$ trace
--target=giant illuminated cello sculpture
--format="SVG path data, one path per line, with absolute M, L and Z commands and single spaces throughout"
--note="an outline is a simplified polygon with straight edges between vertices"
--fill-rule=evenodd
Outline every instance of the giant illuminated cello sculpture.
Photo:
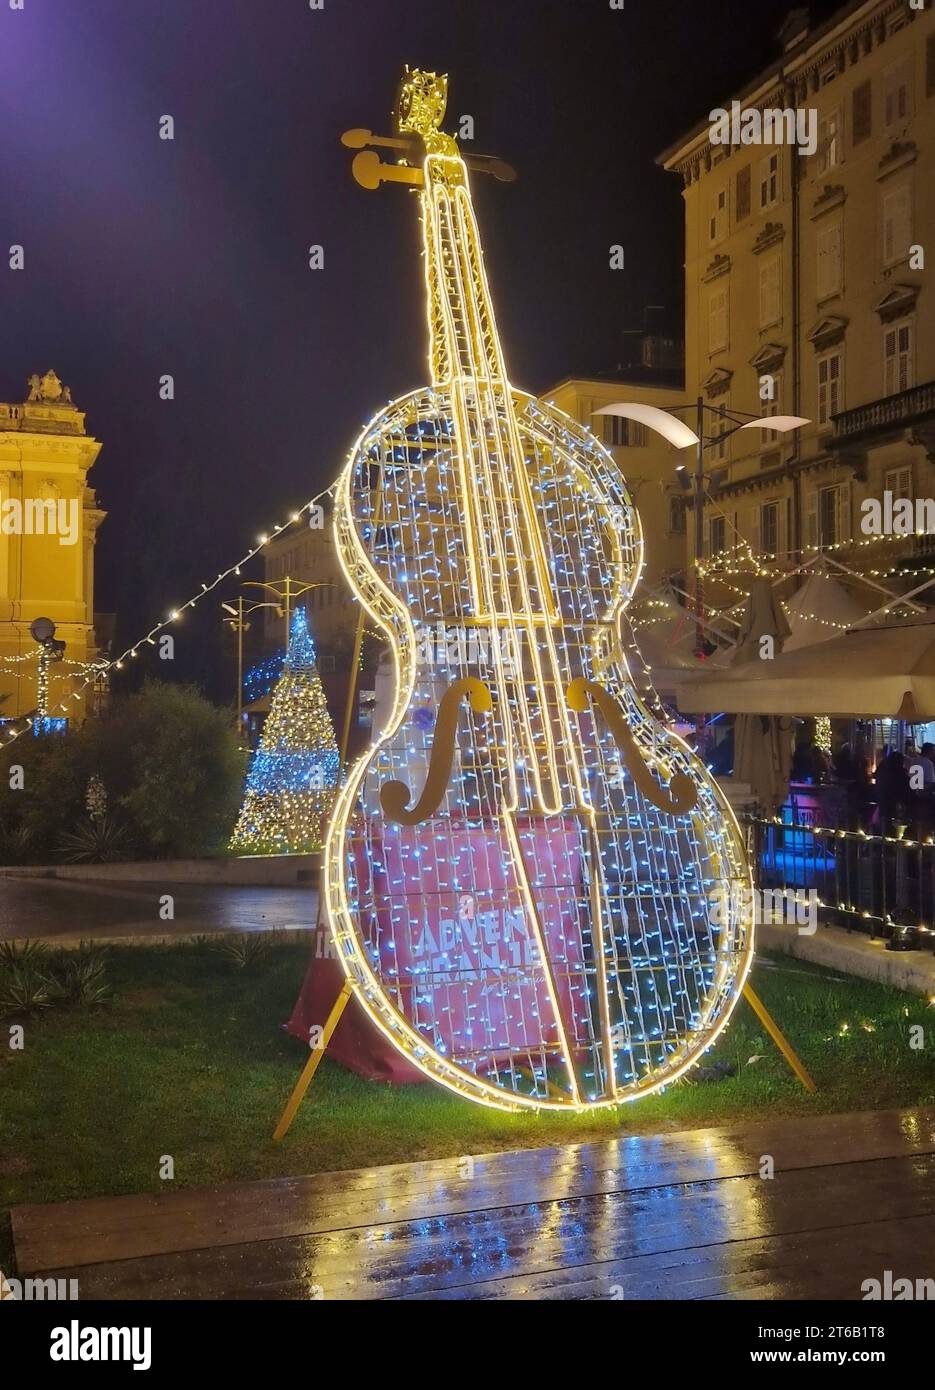
M 618 1104 L 670 1083 L 692 1064 L 723 1028 L 744 984 L 753 950 L 750 881 L 740 830 L 717 785 L 686 745 L 654 721 L 636 693 L 622 654 L 621 629 L 642 561 L 640 522 L 612 458 L 586 429 L 510 385 L 496 328 L 468 183 L 467 166 L 509 176 L 502 162 L 460 154 L 455 140 L 441 131 L 448 80 L 408 70 L 399 97 L 395 137 L 348 132 L 358 183 L 402 182 L 418 190 L 423 232 L 432 386 L 393 402 L 363 430 L 336 488 L 335 531 L 341 564 L 365 608 L 391 642 L 398 676 L 395 709 L 371 750 L 347 773 L 327 836 L 323 873 L 324 906 L 348 983 L 372 1020 L 414 1065 L 465 1097 L 505 1108 L 579 1108 Z M 441 626 L 453 639 L 425 661 L 424 634 Z M 363 145 L 387 146 L 400 160 L 388 165 Z

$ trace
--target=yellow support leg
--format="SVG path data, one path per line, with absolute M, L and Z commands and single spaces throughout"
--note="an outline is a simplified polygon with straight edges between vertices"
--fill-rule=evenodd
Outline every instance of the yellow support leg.
M 352 987 L 349 981 L 346 979 L 325 1024 L 320 1045 L 313 1048 L 273 1134 L 273 1142 L 281 1142 L 290 1127 L 295 1115 L 316 1071 L 333 1033 L 351 997 Z
M 804 1065 L 783 1034 L 752 987 L 747 983 L 743 990 L 743 995 L 796 1076 L 807 1091 L 813 1093 L 817 1092 L 817 1087 Z

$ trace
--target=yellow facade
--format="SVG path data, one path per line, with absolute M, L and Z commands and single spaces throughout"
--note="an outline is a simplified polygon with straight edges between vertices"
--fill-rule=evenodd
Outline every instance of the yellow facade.
M 50 707 L 68 699 L 68 719 L 79 722 L 88 708 L 85 696 L 73 701 L 81 666 L 98 658 L 94 630 L 94 549 L 97 531 L 104 517 L 86 480 L 102 445 L 85 432 L 85 415 L 72 403 L 69 391 L 52 371 L 30 378 L 28 398 L 20 404 L 0 404 L 0 697 L 0 719 L 15 718 L 33 713 L 37 705 L 38 646 L 29 633 L 31 621 L 42 616 L 56 623 L 56 638 L 65 642 L 64 660 L 49 666 Z
M 542 400 L 555 406 L 592 431 L 612 453 L 625 479 L 642 523 L 644 542 L 643 590 L 657 588 L 667 579 L 680 577 L 685 566 L 686 493 L 678 482 L 677 465 L 684 462 L 683 455 L 643 425 L 617 417 L 595 415 L 597 411 L 614 404 L 629 402 L 663 408 L 686 403 L 684 393 L 679 389 L 630 383 L 624 376 L 619 380 L 568 378 L 542 394 Z
M 935 11 L 920 11 L 906 0 L 873 0 L 846 5 L 829 21 L 811 31 L 797 10 L 780 35 L 782 51 L 775 65 L 735 98 L 743 112 L 803 111 L 817 140 L 813 154 L 780 143 L 712 143 L 710 117 L 660 158 L 666 169 L 683 175 L 685 208 L 686 390 L 734 411 L 802 415 L 814 422 L 796 434 L 768 437 L 747 430 L 707 452 L 706 554 L 717 555 L 747 544 L 791 563 L 819 552 L 878 571 L 911 555 L 928 556 L 933 539 L 866 541 L 860 503 L 883 493 L 935 497 L 935 318 L 924 257 L 935 256 Z M 730 111 L 732 99 L 713 91 L 711 104 Z

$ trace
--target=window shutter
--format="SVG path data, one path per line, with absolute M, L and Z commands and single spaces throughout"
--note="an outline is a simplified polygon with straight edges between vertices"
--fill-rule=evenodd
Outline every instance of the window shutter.
M 748 164 L 745 168 L 738 171 L 736 178 L 735 211 L 736 221 L 740 222 L 750 215 L 751 207 L 751 165 Z
M 884 395 L 891 395 L 896 393 L 897 361 L 897 333 L 895 328 L 887 328 L 884 333 Z
M 817 490 L 813 489 L 807 493 L 806 501 L 807 505 L 806 516 L 806 543 L 810 546 L 818 546 L 818 499 Z
M 777 322 L 781 315 L 781 296 L 780 279 L 781 264 L 779 256 L 774 256 L 761 263 L 759 277 L 759 315 L 760 327 L 764 328 Z
M 826 228 L 818 235 L 817 298 L 821 300 L 831 296 L 840 290 L 842 281 L 841 266 L 842 226 L 838 224 Z
M 760 508 L 759 504 L 754 504 L 752 510 L 751 533 L 751 548 L 754 555 L 758 555 L 760 550 Z
M 868 79 L 855 88 L 853 94 L 853 145 L 857 146 L 872 133 L 872 81 Z
M 838 541 L 851 539 L 851 483 L 847 481 L 839 486 L 837 499 L 838 507 L 838 523 L 836 533 Z
M 926 96 L 929 97 L 935 94 L 935 34 L 927 36 L 926 47 Z

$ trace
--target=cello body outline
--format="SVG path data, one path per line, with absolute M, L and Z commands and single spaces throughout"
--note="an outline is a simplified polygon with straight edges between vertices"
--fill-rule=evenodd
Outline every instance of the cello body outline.
M 690 1067 L 724 1027 L 746 979 L 753 949 L 750 879 L 741 832 L 721 790 L 685 743 L 655 721 L 635 689 L 625 660 L 626 609 L 640 576 L 643 543 L 638 516 L 613 458 L 587 429 L 510 384 L 497 332 L 465 166 L 453 139 L 440 130 L 447 80 L 415 70 L 404 78 L 396 119 L 400 165 L 367 170 L 367 187 L 394 180 L 417 190 L 422 222 L 432 385 L 394 400 L 361 431 L 336 488 L 335 545 L 346 577 L 392 651 L 394 700 L 374 745 L 351 767 L 336 800 L 324 850 L 324 908 L 344 970 L 368 1016 L 418 1069 L 470 1100 L 507 1109 L 584 1109 L 617 1105 L 668 1085 Z M 444 654 L 426 657 L 425 632 L 455 633 Z M 712 915 L 712 901 L 732 907 Z

